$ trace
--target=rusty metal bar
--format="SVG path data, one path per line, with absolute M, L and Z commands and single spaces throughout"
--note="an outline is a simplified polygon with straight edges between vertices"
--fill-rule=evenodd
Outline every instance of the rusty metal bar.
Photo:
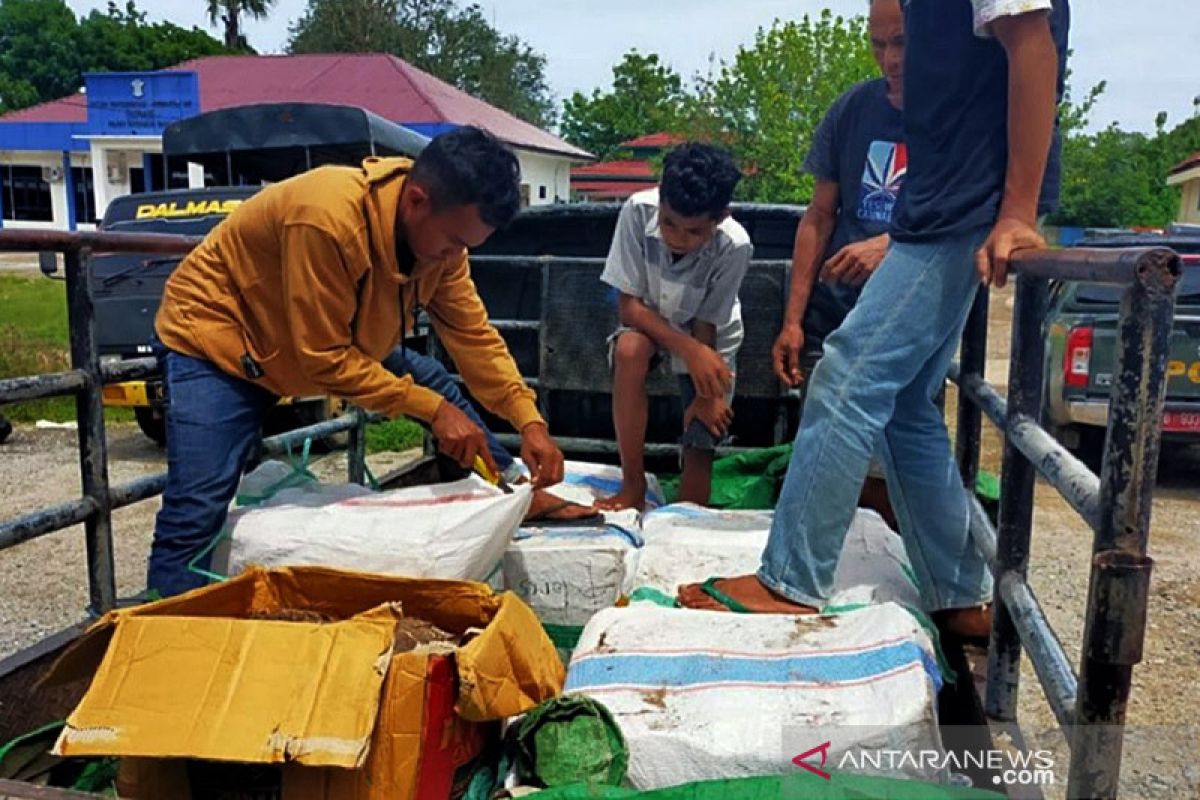
M 962 396 L 977 404 L 1026 458 L 1031 460 L 1041 475 L 1058 490 L 1063 497 L 1091 527 L 1095 528 L 1099 518 L 1099 478 L 1033 419 L 1023 415 L 1015 415 L 1010 421 L 1007 401 L 990 386 L 974 376 L 961 376 L 953 364 L 948 376 L 959 385 Z
M 88 373 L 79 369 L 56 373 L 0 379 L 0 404 L 14 403 L 76 393 L 90 386 Z M 146 358 L 114 362 L 102 363 L 101 368 L 102 380 L 104 384 L 140 379 L 158 374 L 154 358 Z
M 1014 572 L 1002 574 L 997 582 L 999 595 L 1003 597 L 1006 608 L 1034 667 L 1046 699 L 1069 740 L 1078 690 L 1078 680 L 1067 656 L 1036 597 L 1027 582 Z
M 1149 260 L 1162 259 L 1166 253 L 1175 256 L 1168 248 L 1144 247 L 1140 248 L 1079 248 L 1032 250 L 1022 250 L 1013 254 L 1011 264 L 1016 274 L 1030 278 L 1073 281 L 1119 286 L 1128 286 L 1136 282 L 1140 271 Z
M 1034 488 L 1036 476 L 1035 466 L 1012 441 L 1013 424 L 1021 415 L 1036 420 L 1041 407 L 1044 342 L 1041 335 L 1041 323 L 1048 305 L 1048 281 L 1022 274 L 1016 279 L 1008 400 L 1008 427 L 1003 457 L 997 550 L 995 569 L 1000 577 L 1012 572 L 1024 581 L 1027 570 L 1030 548 Z M 998 581 L 993 604 L 993 626 L 989 650 L 985 708 L 988 716 L 1010 722 L 1016 718 L 1020 670 L 1021 643 L 1012 613 L 1007 607 Z
M 367 415 L 360 410 L 354 409 L 355 423 L 348 429 L 347 472 L 348 481 L 360 485 L 366 485 L 366 433 Z
M 65 371 L 40 375 L 9 378 L 0 380 L 0 404 L 13 403 L 75 393 L 88 386 L 88 373 L 78 370 Z
M 122 360 L 102 363 L 101 368 L 104 384 L 136 380 L 157 376 L 159 372 L 157 361 L 152 356 L 143 358 Z
M 88 569 L 90 610 L 98 615 L 114 608 L 116 595 L 104 412 L 101 393 L 102 377 L 96 340 L 94 309 L 89 271 L 89 250 L 68 249 L 64 259 L 72 367 L 87 374 L 89 385 L 75 395 L 83 497 L 91 499 L 97 510 L 84 521 Z
M 981 412 L 978 404 L 958 402 L 955 442 L 955 455 L 964 484 L 970 496 L 974 494 L 979 465 L 981 441 Z M 977 293 L 965 326 L 961 346 L 959 367 L 964 373 L 984 379 L 986 360 L 989 290 L 982 286 Z
M 1067 793 L 1070 798 L 1114 798 L 1118 795 L 1125 720 L 1134 664 L 1141 662 L 1153 561 L 1147 554 L 1153 493 L 1156 478 L 1167 377 L 1166 372 L 1173 321 L 1175 292 L 1182 269 L 1177 255 L 1167 249 L 1148 253 L 1139 262 L 1136 282 L 1123 296 L 1118 324 L 1117 364 L 1111 393 L 1109 422 L 1100 481 L 1100 512 L 1094 542 L 1074 735 Z
M 138 252 L 168 254 L 186 254 L 204 239 L 199 237 L 170 234 L 143 234 L 108 232 L 73 232 L 46 230 L 2 230 L 0 234 L 0 252 L 26 252 L 51 251 L 67 253 L 72 250 L 83 248 L 101 252 Z
M 42 508 L 28 514 L 0 523 L 0 551 L 24 542 L 83 522 L 95 514 L 99 507 L 91 498 L 80 498 L 68 502 Z

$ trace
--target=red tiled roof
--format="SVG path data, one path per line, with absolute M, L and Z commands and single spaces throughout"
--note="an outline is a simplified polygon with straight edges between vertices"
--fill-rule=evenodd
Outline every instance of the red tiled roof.
M 201 110 L 206 111 L 262 102 L 309 102 L 358 106 L 398 123 L 433 123 L 472 124 L 483 128 L 516 147 L 548 152 L 590 161 L 593 156 L 547 132 L 462 91 L 389 54 L 316 54 L 312 55 L 210 56 L 181 63 L 169 69 L 196 71 L 199 77 Z M 86 94 L 77 94 L 1 116 L 1 122 L 86 122 Z
M 676 134 L 661 132 L 641 136 L 622 143 L 621 147 L 641 149 L 658 148 L 665 149 L 680 144 L 685 141 L 684 137 Z
M 1177 174 L 1185 171 L 1193 167 L 1200 166 L 1200 151 L 1197 151 L 1179 163 L 1172 167 L 1169 174 Z
M 640 160 L 619 160 L 591 164 L 571 169 L 571 179 L 586 178 L 594 180 L 603 178 L 622 179 L 643 179 L 653 182 L 656 178 L 653 168 L 648 161 Z

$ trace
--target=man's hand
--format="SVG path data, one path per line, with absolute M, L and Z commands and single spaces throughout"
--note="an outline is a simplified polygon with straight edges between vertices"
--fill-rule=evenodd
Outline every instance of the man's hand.
M 1001 288 L 1006 285 L 1010 258 L 1013 252 L 1024 249 L 1037 248 L 1046 248 L 1046 242 L 1031 224 L 1015 217 L 1002 216 L 996 223 L 989 236 L 976 255 L 976 268 L 982 282 L 986 286 Z
M 784 385 L 793 388 L 800 385 L 803 380 L 803 374 L 800 369 L 799 364 L 805 338 L 802 324 L 785 323 L 772 348 L 772 361 L 775 374 Z
M 449 401 L 443 400 L 439 406 L 431 423 L 432 433 L 439 449 L 467 470 L 473 468 L 475 456 L 480 457 L 494 475 L 500 473 L 488 448 L 484 432 L 463 412 Z
M 723 398 L 732 386 L 733 374 L 729 366 L 714 349 L 696 340 L 691 340 L 695 343 L 683 354 L 689 373 L 699 395 L 703 397 Z
M 564 456 L 549 434 L 547 426 L 539 421 L 528 425 L 522 430 L 521 458 L 531 473 L 533 488 L 538 489 L 549 487 L 562 481 L 564 474 Z
M 725 437 L 733 420 L 733 411 L 729 404 L 722 398 L 716 398 L 696 397 L 685 412 L 683 424 L 685 432 L 694 420 L 698 420 L 718 439 Z
M 841 283 L 854 286 L 862 285 L 870 277 L 886 255 L 890 240 L 887 234 L 881 235 L 847 245 L 826 262 L 820 274 L 820 280 L 829 283 Z

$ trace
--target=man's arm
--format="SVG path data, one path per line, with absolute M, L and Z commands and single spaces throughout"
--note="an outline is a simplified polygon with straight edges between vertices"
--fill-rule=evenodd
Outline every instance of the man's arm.
M 698 395 L 684 412 L 683 428 L 686 432 L 693 419 L 699 419 L 715 437 L 722 437 L 726 435 L 733 419 L 732 409 L 724 397 L 707 397 Z M 717 339 L 717 326 L 709 322 L 697 320 L 692 324 L 692 337 L 715 352 Z
M 562 454 L 549 435 L 547 426 L 537 409 L 534 392 L 526 385 L 502 337 L 490 323 L 484 306 L 470 276 L 466 255 L 456 263 L 446 268 L 427 308 L 435 330 L 459 369 L 471 393 L 490 411 L 510 422 L 522 435 L 522 459 L 530 470 L 535 488 L 553 485 L 562 480 L 564 468 Z
M 818 179 L 816 183 L 813 198 L 806 210 L 797 229 L 793 251 L 790 287 L 782 328 L 772 350 L 775 374 L 787 386 L 797 386 L 803 378 L 798 365 L 804 342 L 803 321 L 814 283 L 821 266 L 821 260 L 835 228 L 840 194 L 839 185 L 834 181 Z
M 490 323 L 484 306 L 471 279 L 466 256 L 445 269 L 426 309 L 440 340 L 444 344 L 471 392 L 487 410 L 509 421 L 518 431 L 531 423 L 543 421 L 536 407 L 534 392 L 525 384 L 503 338 Z
M 1056 105 L 1058 57 L 1046 10 L 998 17 L 990 22 L 990 29 L 1004 48 L 1008 58 L 1008 159 L 1003 197 L 996 225 L 975 259 L 983 283 L 1005 286 L 1010 255 L 1017 249 L 1045 247 L 1045 241 L 1036 231 L 1037 205 L 1053 134 Z

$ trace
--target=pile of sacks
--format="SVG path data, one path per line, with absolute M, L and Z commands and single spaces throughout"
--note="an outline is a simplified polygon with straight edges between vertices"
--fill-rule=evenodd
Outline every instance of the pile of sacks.
M 670 601 L 680 584 L 756 571 L 771 525 L 770 512 L 710 510 L 686 504 L 665 505 L 657 481 L 650 479 L 646 513 L 620 512 L 586 524 L 521 525 L 531 497 L 527 486 L 507 494 L 475 477 L 454 483 L 377 493 L 356 487 L 309 483 L 255 498 L 255 505 L 234 510 L 216 563 L 233 575 L 250 565 L 283 566 L 314 564 L 410 576 L 477 580 L 516 594 L 533 610 L 568 665 L 566 690 L 606 705 L 628 745 L 628 785 L 651 790 L 697 780 L 794 772 L 793 756 L 827 741 L 826 757 L 835 763 L 862 746 L 940 751 L 935 700 L 945 676 L 900 537 L 873 511 L 859 510 L 847 535 L 829 613 L 818 616 L 743 615 L 673 608 Z M 621 476 L 615 467 L 569 461 L 564 485 L 553 490 L 567 500 L 589 504 L 616 491 Z M 928 763 L 901 764 L 897 775 L 943 782 L 948 776 Z

